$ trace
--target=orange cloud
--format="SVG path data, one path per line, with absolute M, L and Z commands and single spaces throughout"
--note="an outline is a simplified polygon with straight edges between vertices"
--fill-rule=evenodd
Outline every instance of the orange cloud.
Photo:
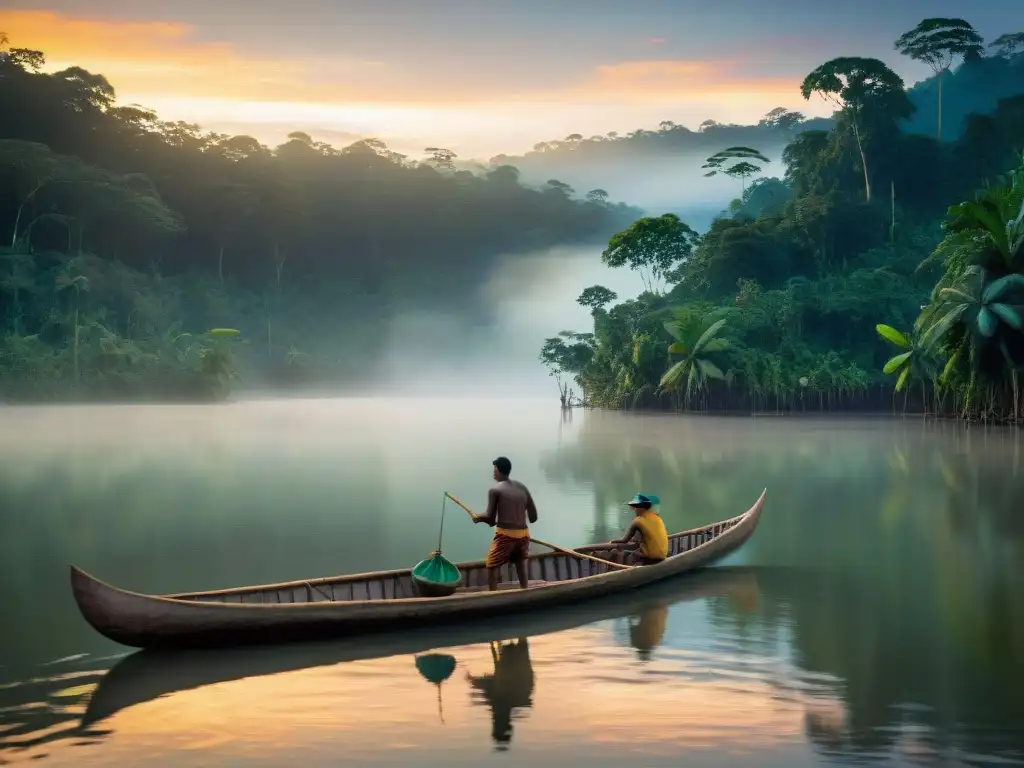
M 185 24 L 163 21 L 136 22 L 75 17 L 48 11 L 13 11 L 6 14 L 2 25 L 13 46 L 43 50 L 47 58 L 47 69 L 54 70 L 76 65 L 107 76 L 125 102 L 155 96 L 187 94 L 194 98 L 221 98 L 265 100 L 323 101 L 362 97 L 366 74 L 381 69 L 380 62 L 333 59 L 315 62 L 273 58 L 247 57 L 227 43 L 195 40 L 195 29 Z M 328 73 L 333 79 L 325 82 L 320 73 Z
M 251 57 L 228 43 L 199 41 L 192 26 L 170 21 L 128 21 L 75 17 L 49 11 L 10 11 L 2 23 L 14 46 L 44 50 L 51 70 L 77 65 L 105 75 L 118 91 L 120 101 L 157 105 L 161 102 L 203 101 L 288 104 L 367 103 L 455 105 L 566 100 L 581 102 L 608 101 L 642 103 L 719 100 L 749 94 L 792 101 L 797 92 L 797 80 L 743 76 L 738 62 L 670 60 L 629 61 L 600 66 L 576 85 L 545 92 L 496 93 L 493 89 L 469 88 L 446 80 L 440 92 L 424 86 L 419 72 L 398 72 L 380 62 L 331 57 L 297 58 Z M 650 38 L 648 44 L 661 44 L 666 38 Z
M 80 17 L 49 11 L 6 11 L 0 26 L 10 37 L 12 46 L 43 50 L 50 71 L 76 65 L 108 77 L 122 104 L 135 103 L 156 109 L 162 119 L 192 121 L 214 130 L 244 131 L 270 141 L 270 126 L 287 123 L 287 131 L 299 126 L 315 135 L 318 129 L 378 136 L 384 140 L 432 136 L 426 144 L 444 142 L 462 154 L 488 155 L 530 145 L 549 136 L 575 132 L 588 133 L 656 124 L 670 114 L 674 119 L 695 124 L 707 118 L 739 122 L 755 120 L 776 105 L 799 105 L 798 79 L 753 77 L 736 61 L 640 60 L 603 65 L 581 74 L 578 80 L 545 88 L 516 87 L 503 72 L 490 81 L 474 72 L 469 81 L 435 77 L 430 60 L 405 65 L 353 59 L 314 51 L 292 57 L 246 51 L 228 42 L 202 40 L 194 27 L 172 21 L 132 21 Z M 809 105 L 809 111 L 825 114 L 831 111 Z M 663 38 L 650 38 L 649 44 L 657 45 Z

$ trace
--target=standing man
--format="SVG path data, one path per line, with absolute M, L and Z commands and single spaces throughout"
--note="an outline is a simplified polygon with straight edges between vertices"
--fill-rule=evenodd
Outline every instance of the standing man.
M 528 585 L 527 565 L 529 545 L 528 523 L 536 523 L 538 516 L 536 507 L 529 491 L 523 483 L 510 479 L 511 463 L 507 457 L 499 457 L 493 461 L 493 478 L 497 483 L 489 490 L 486 514 L 474 516 L 474 523 L 484 522 L 496 529 L 487 557 L 489 591 L 497 590 L 500 577 L 500 569 L 508 563 L 514 563 L 521 588 L 526 589 Z

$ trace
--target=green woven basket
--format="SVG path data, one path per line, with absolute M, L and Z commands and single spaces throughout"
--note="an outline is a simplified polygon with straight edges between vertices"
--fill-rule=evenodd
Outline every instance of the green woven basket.
M 432 553 L 431 557 L 420 562 L 411 570 L 412 581 L 418 595 L 424 597 L 440 597 L 452 595 L 463 583 L 463 576 L 457 567 L 441 555 L 440 551 Z

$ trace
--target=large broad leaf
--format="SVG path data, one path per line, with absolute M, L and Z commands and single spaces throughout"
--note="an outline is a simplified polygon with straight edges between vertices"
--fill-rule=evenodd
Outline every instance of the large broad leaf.
M 687 378 L 686 393 L 687 397 L 690 397 L 699 384 L 698 375 L 699 377 L 698 370 L 695 366 L 691 366 L 689 370 L 689 374 Z
M 895 391 L 897 392 L 901 392 L 908 382 L 911 369 L 910 366 L 907 366 L 900 375 L 897 380 Z
M 1009 251 L 1012 262 L 1024 246 L 1024 199 L 1021 203 L 1020 211 L 1016 218 L 1008 223 L 1007 228 L 1007 235 L 1009 242 Z
M 945 303 L 955 303 L 974 304 L 979 301 L 979 297 L 970 294 L 960 287 L 943 288 L 939 293 L 939 298 Z
M 902 367 L 909 359 L 914 352 L 909 351 L 895 356 L 888 361 L 883 368 L 883 373 L 890 375 L 894 373 Z
M 958 229 L 963 230 L 967 229 L 980 230 L 990 237 L 1004 258 L 1008 257 L 1009 253 L 1006 229 L 1004 221 L 996 211 L 978 201 L 969 201 L 954 207 L 960 215 L 967 219 Z
M 671 355 L 683 355 L 687 354 L 686 346 L 681 343 L 677 342 L 672 344 L 668 346 L 668 353 Z
M 722 351 L 729 348 L 730 344 L 729 340 L 725 338 L 715 338 L 708 341 L 700 351 L 704 353 L 713 353 Z
M 977 318 L 977 327 L 982 336 L 988 338 L 992 338 L 995 334 L 998 328 L 999 320 L 998 316 L 986 307 L 982 307 L 979 312 Z
M 949 331 L 962 317 L 969 307 L 966 303 L 951 307 L 934 322 L 922 335 L 920 345 L 924 350 L 930 350 L 943 339 Z
M 947 361 L 939 378 L 940 383 L 945 384 L 955 369 L 961 357 L 961 350 L 958 349 Z
M 715 364 L 708 360 L 704 359 L 700 359 L 695 362 L 701 372 L 705 377 L 719 380 L 724 379 L 724 374 Z
M 909 341 L 906 336 L 891 326 L 883 324 L 877 324 L 876 329 L 877 333 L 883 338 L 889 341 L 899 347 L 908 348 L 911 346 Z
M 1009 274 L 995 280 L 986 286 L 982 293 L 982 302 L 986 304 L 1000 299 L 1007 293 L 1015 288 L 1024 288 L 1024 275 L 1016 274 Z
M 700 337 L 694 347 L 694 353 L 697 353 L 703 350 L 704 346 L 711 341 L 725 324 L 726 320 L 724 318 L 717 321 L 707 328 Z
M 690 368 L 689 360 L 683 360 L 670 367 L 661 378 L 659 382 L 659 387 L 664 390 L 668 390 L 675 389 L 679 384 Z
M 663 323 L 663 326 L 668 334 L 678 342 L 685 343 L 684 332 L 678 323 L 670 322 Z
M 993 303 L 988 306 L 988 309 L 1001 320 L 1009 326 L 1018 331 L 1022 330 L 1024 326 L 1024 320 L 1018 310 L 1014 307 L 1010 305 L 1001 303 Z

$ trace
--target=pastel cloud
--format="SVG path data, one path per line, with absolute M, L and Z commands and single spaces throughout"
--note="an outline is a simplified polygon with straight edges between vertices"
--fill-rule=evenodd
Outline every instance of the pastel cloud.
M 548 85 L 525 84 L 536 71 L 521 74 L 492 62 L 444 77 L 437 73 L 453 62 L 424 56 L 412 62 L 364 60 L 313 48 L 290 57 L 202 36 L 205 30 L 172 21 L 138 21 L 72 16 L 45 10 L 6 11 L 0 26 L 10 37 L 12 45 L 43 50 L 50 70 L 77 65 L 106 76 L 117 90 L 120 103 L 137 103 L 156 109 L 164 118 L 197 122 L 215 130 L 248 132 L 264 140 L 277 140 L 291 128 L 401 140 L 410 148 L 440 142 L 462 153 L 482 156 L 525 148 L 540 140 L 575 132 L 587 134 L 655 125 L 667 117 L 693 126 L 707 118 L 723 121 L 748 121 L 779 105 L 799 106 L 798 79 L 758 74 L 745 61 L 650 59 L 561 67 L 551 64 Z M 819 114 L 826 110 L 809 104 L 809 112 Z M 650 38 L 652 46 L 665 39 Z M 484 70 L 495 66 L 493 77 Z
M 629 61 L 597 67 L 593 75 L 573 90 L 578 99 L 624 100 L 637 103 L 677 103 L 681 101 L 702 101 L 752 96 L 760 99 L 793 101 L 797 95 L 798 81 L 794 78 L 752 76 L 743 72 L 743 63 L 734 61 L 684 60 L 664 59 Z
M 49 70 L 78 65 L 106 76 L 124 98 L 181 94 L 197 97 L 270 100 L 322 101 L 366 95 L 350 83 L 364 82 L 367 71 L 382 69 L 381 63 L 340 58 L 305 61 L 243 55 L 230 43 L 198 41 L 195 28 L 174 22 L 109 20 L 69 16 L 48 11 L 15 11 L 4 14 L 3 27 L 14 46 L 38 49 L 45 52 Z

